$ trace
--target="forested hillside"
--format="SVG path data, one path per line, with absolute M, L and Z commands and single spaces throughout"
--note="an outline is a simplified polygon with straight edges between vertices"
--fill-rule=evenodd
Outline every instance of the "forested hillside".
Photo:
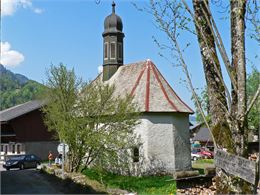
M 2 110 L 19 104 L 24 103 L 30 100 L 36 99 L 39 94 L 44 90 L 44 85 L 41 84 L 35 81 L 29 79 L 23 75 L 19 74 L 16 74 L 6 69 L 1 63 L 0 65 L 0 110 Z

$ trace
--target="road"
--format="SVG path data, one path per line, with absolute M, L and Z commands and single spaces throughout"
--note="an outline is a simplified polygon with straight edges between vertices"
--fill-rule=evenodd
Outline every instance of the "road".
M 62 180 L 54 176 L 46 174 L 47 173 L 42 173 L 38 170 L 34 169 L 20 170 L 16 169 L 8 171 L 3 170 L 2 165 L 0 165 L 1 177 L 1 194 L 80 194 L 78 193 L 87 194 L 91 193 L 92 194 L 99 193 L 94 191 L 89 187 L 84 186 L 84 187 L 74 183 L 69 180 Z
M 49 193 L 54 194 L 61 194 L 60 188 L 58 186 L 54 186 L 51 182 L 52 181 L 48 181 L 45 174 L 39 172 L 39 170 L 31 169 L 29 170 L 17 170 L 5 171 L 1 171 L 1 193 L 4 194 L 45 194 Z

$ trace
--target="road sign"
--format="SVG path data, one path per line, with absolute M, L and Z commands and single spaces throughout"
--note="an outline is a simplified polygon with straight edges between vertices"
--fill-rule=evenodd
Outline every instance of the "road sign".
M 243 158 L 244 157 L 234 155 L 223 151 L 218 149 L 216 149 L 215 158 L 214 156 L 215 161 L 215 165 L 223 169 L 227 172 L 231 174 L 239 177 L 253 184 L 255 184 L 256 174 L 256 162 Z
M 64 146 L 65 155 L 69 150 L 69 146 L 67 144 L 61 143 L 60 143 L 57 148 L 58 152 L 61 154 L 63 154 L 63 144 Z

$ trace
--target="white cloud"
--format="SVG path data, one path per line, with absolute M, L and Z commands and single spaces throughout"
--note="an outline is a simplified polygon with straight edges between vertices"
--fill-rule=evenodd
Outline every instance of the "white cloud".
M 98 66 L 98 73 L 101 73 L 103 70 L 103 66 L 101 65 L 102 66 Z
M 7 42 L 1 42 L 1 56 L 0 63 L 4 65 L 6 67 L 14 67 L 18 65 L 22 62 L 23 62 L 25 58 L 24 58 L 23 54 L 17 51 L 13 50 L 11 50 L 11 45 Z
M 37 8 L 35 8 L 33 9 L 34 13 L 39 14 L 43 13 L 43 9 Z
M 32 0 L 1 0 L 1 9 L 2 7 L 1 14 L 3 16 L 10 16 L 14 14 L 17 9 L 22 8 L 27 9 L 27 8 L 31 9 L 34 13 L 40 14 L 44 11 L 43 10 L 39 8 L 35 8 L 32 4 Z

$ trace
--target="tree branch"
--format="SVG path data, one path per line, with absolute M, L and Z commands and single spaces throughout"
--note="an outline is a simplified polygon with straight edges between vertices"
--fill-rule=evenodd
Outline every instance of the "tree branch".
M 257 99 L 260 93 L 260 85 L 259 85 L 257 90 L 255 94 L 251 100 L 250 104 L 248 106 L 246 111 L 245 116 L 247 116 L 253 106 Z

